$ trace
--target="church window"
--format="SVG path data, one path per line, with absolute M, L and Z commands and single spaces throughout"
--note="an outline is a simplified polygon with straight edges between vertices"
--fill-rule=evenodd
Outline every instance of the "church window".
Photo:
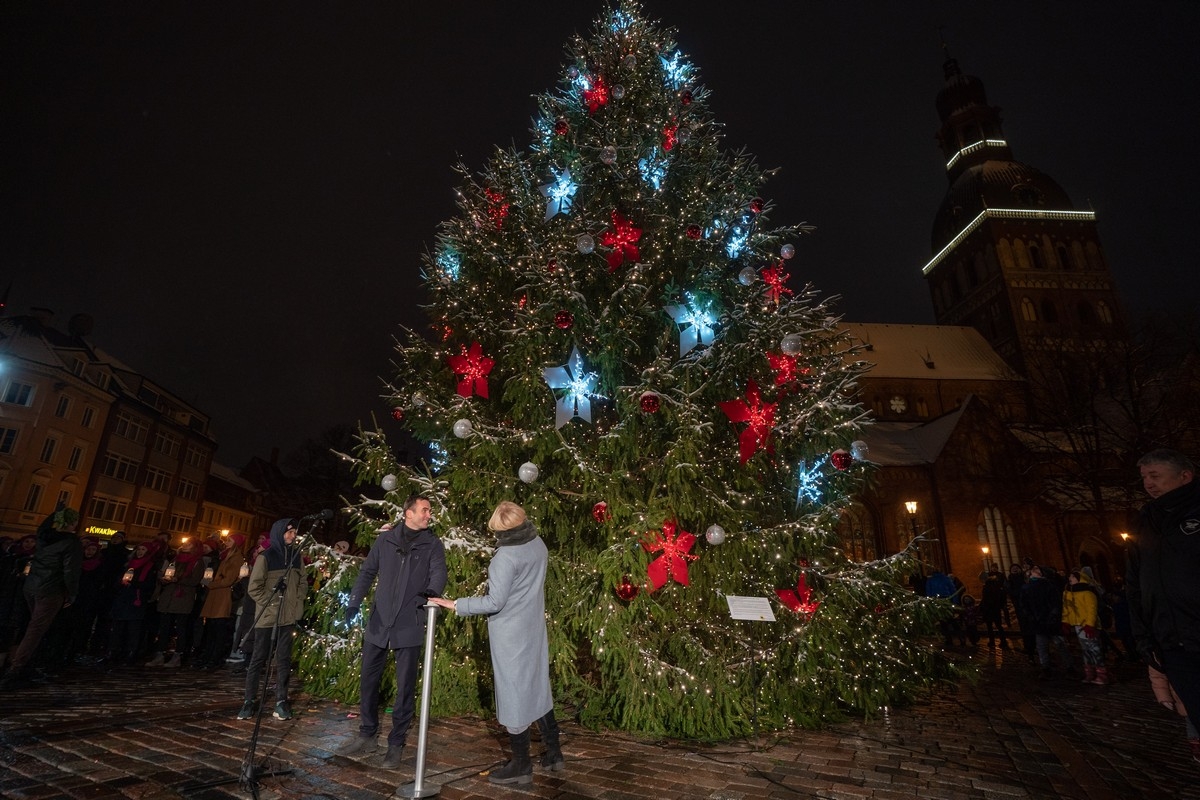
M 1111 309 L 1105 301 L 1102 300 L 1097 302 L 1096 307 L 1097 316 L 1101 322 L 1107 325 L 1111 325 L 1114 320 Z
M 1041 302 L 1041 317 L 1048 323 L 1058 323 L 1058 311 L 1056 306 L 1052 300 L 1046 299 Z
M 990 506 L 982 510 L 977 528 L 978 541 L 981 547 L 985 546 L 989 548 L 987 559 L 989 569 L 996 569 L 1005 575 L 1011 565 L 1020 561 L 1012 525 L 1006 521 L 1003 514 L 998 507 Z
M 1061 269 L 1069 271 L 1075 268 L 1074 262 L 1068 249 L 1065 244 L 1060 243 L 1056 247 L 1056 251 Z
M 929 416 L 928 404 L 924 397 L 918 397 L 915 404 L 916 408 L 916 412 L 919 417 L 925 418 Z
M 1020 239 L 1016 239 L 1013 243 L 1013 248 L 1015 261 L 1017 268 L 1026 270 L 1031 268 L 1028 251 L 1024 241 Z
M 1035 244 L 1030 244 L 1027 248 L 1032 265 L 1034 269 L 1043 270 L 1047 267 L 1046 266 L 1040 247 Z
M 1023 321 L 1031 322 L 1035 322 L 1039 319 L 1036 308 L 1030 297 L 1023 297 L 1021 301 L 1021 313 Z
M 838 528 L 844 552 L 847 557 L 855 561 L 871 561 L 877 559 L 876 528 L 869 510 L 855 502 L 844 510 L 840 519 Z

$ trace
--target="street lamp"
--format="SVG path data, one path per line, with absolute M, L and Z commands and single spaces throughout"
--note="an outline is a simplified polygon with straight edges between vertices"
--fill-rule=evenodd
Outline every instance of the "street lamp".
M 904 501 L 904 505 L 909 517 L 912 537 L 912 541 L 915 541 L 919 535 L 917 524 L 917 518 L 918 504 L 916 500 Z M 923 560 L 920 556 L 920 552 L 918 549 L 918 563 L 920 575 L 924 577 L 924 567 Z
M 989 567 L 988 562 L 989 547 L 985 545 L 981 547 L 983 558 L 983 565 L 985 573 L 987 572 Z

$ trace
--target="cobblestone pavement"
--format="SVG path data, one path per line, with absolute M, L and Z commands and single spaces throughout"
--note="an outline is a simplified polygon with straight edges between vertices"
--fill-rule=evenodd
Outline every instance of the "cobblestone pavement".
M 1061 678 L 1040 682 L 1021 651 L 992 651 L 983 645 L 955 653 L 980 665 L 981 680 L 948 690 L 877 720 L 840 723 L 822 731 L 791 731 L 714 745 L 644 740 L 624 735 L 592 733 L 564 723 L 565 773 L 536 772 L 533 785 L 513 788 L 492 787 L 483 773 L 503 759 L 505 738 L 494 723 L 464 718 L 432 720 L 424 785 L 440 787 L 439 797 L 455 800 L 486 798 L 601 798 L 605 800 L 705 798 L 709 800 L 911 798 L 1088 798 L 1200 798 L 1200 766 L 1190 758 L 1180 719 L 1154 703 L 1142 665 L 1118 665 L 1115 685 L 1099 687 Z M 51 682 L 0 695 L 0 796 L 7 798 L 223 798 L 252 796 L 238 781 L 255 722 L 234 719 L 241 702 L 241 680 L 225 671 L 210 673 L 158 668 L 119 669 L 104 673 L 73 666 Z M 391 797 L 399 785 L 412 782 L 416 750 L 410 746 L 400 771 L 383 771 L 380 752 L 356 761 L 331 753 L 357 726 L 346 705 L 300 697 L 294 704 L 295 718 L 285 723 L 264 715 L 255 760 L 266 773 L 290 768 L 288 775 L 261 774 L 258 790 L 262 798 L 358 800 Z M 204 788 L 200 784 L 224 779 L 232 783 Z

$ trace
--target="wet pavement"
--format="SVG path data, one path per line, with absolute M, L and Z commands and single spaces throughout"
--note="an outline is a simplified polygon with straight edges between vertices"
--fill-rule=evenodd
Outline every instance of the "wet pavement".
M 506 738 L 494 722 L 470 718 L 434 719 L 430 724 L 424 785 L 448 800 L 484 798 L 552 798 L 757 800 L 761 799 L 1022 798 L 1200 798 L 1200 770 L 1185 742 L 1183 720 L 1155 703 L 1142 665 L 1116 664 L 1114 685 L 1100 687 L 1062 678 L 1042 681 L 1020 650 L 991 650 L 984 644 L 954 652 L 980 665 L 980 681 L 950 688 L 877 720 L 839 723 L 821 731 L 789 731 L 712 745 L 593 733 L 564 721 L 565 773 L 536 770 L 532 785 L 500 788 L 487 783 L 485 771 L 504 760 Z M 243 680 L 225 670 L 210 672 L 157 668 L 119 668 L 107 672 L 72 666 L 47 683 L 0 694 L 0 796 L 7 798 L 221 798 L 254 796 L 240 780 L 255 720 L 237 721 Z M 293 701 L 294 719 L 283 722 L 264 714 L 255 752 L 260 798 L 360 800 L 389 797 L 414 778 L 416 725 L 400 771 L 381 769 L 383 749 L 358 761 L 333 754 L 339 744 L 357 731 L 354 707 L 300 696 Z

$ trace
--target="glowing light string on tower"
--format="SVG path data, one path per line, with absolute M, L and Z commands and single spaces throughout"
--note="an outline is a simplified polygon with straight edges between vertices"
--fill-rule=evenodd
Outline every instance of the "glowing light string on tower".
M 591 423 L 591 397 L 603 398 L 595 392 L 598 379 L 598 374 L 587 370 L 577 347 L 573 346 L 571 354 L 566 364 L 562 366 L 544 368 L 543 378 L 551 390 L 564 390 L 556 401 L 556 429 L 560 428 L 577 416 L 587 422 Z

